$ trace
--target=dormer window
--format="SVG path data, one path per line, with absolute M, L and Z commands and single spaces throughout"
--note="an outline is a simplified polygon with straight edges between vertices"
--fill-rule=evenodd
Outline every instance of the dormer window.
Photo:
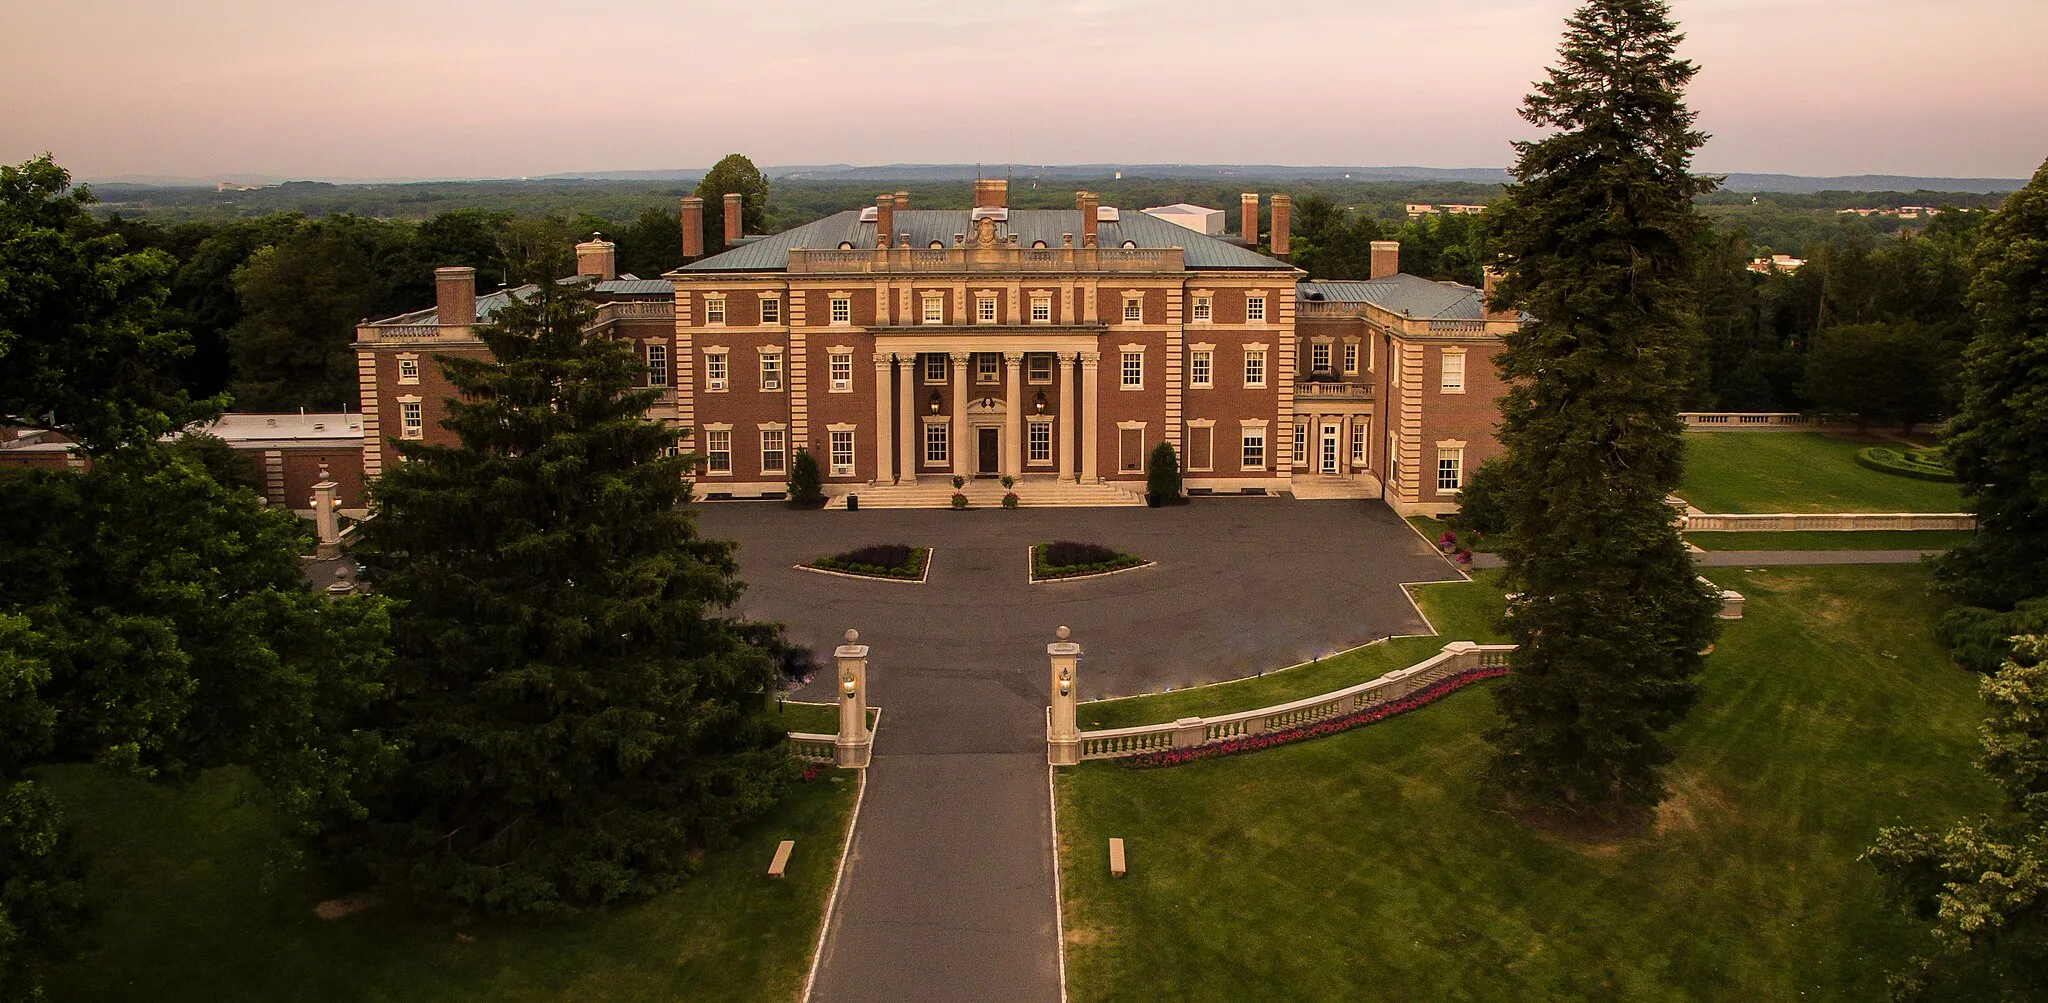
M 1047 242 L 1041 239 L 1039 240 L 1035 240 L 1031 246 L 1034 249 L 1044 249 L 1048 247 Z
M 939 240 L 934 240 L 929 243 L 928 248 L 936 250 L 944 248 L 944 243 Z
M 1134 240 L 1125 239 L 1120 246 L 1124 249 L 1135 249 L 1137 246 Z
M 843 250 L 853 250 L 855 245 L 849 241 L 843 241 L 838 244 L 838 249 Z

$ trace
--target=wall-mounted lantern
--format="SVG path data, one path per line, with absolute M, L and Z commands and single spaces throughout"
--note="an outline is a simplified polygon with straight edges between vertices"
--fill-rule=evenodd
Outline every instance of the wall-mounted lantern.
M 930 413 L 934 414 L 938 414 L 942 406 L 942 399 L 940 393 L 934 389 L 929 396 L 928 403 Z
M 1036 393 L 1034 400 L 1035 408 L 1038 413 L 1043 414 L 1048 403 L 1046 395 L 1044 391 L 1040 391 Z

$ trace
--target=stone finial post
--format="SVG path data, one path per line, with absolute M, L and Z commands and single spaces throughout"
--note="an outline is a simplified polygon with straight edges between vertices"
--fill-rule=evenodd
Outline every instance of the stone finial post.
M 340 556 L 339 510 L 340 506 L 339 485 L 332 480 L 328 468 L 323 464 L 319 470 L 319 480 L 313 487 L 312 503 L 317 539 L 316 556 L 323 559 Z
M 859 769 L 867 767 L 870 759 L 872 736 L 867 725 L 866 667 L 869 647 L 859 643 L 858 630 L 848 629 L 845 633 L 845 643 L 834 650 L 838 683 L 839 719 L 836 741 L 836 765 L 842 768 Z
M 1080 645 L 1069 640 L 1071 631 L 1063 625 L 1056 630 L 1057 641 L 1046 646 L 1050 662 L 1051 713 L 1048 729 L 1048 746 L 1049 762 L 1055 766 L 1069 766 L 1079 764 L 1080 754 L 1076 715 L 1078 696 L 1077 666 L 1081 651 Z

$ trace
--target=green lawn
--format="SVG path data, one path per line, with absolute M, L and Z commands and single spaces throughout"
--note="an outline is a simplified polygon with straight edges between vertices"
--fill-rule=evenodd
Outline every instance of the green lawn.
M 1863 468 L 1855 462 L 1856 453 L 1871 442 L 1812 432 L 1715 432 L 1686 434 L 1687 458 L 1685 474 L 1678 494 L 1696 508 L 1706 513 L 1890 512 L 1959 512 L 1968 510 L 1955 484 L 1920 480 Z
M 1883 999 L 1885 971 L 1935 944 L 1882 901 L 1876 873 L 1854 859 L 1884 823 L 1938 824 L 1994 807 L 1996 791 L 1969 765 L 1976 753 L 1977 677 L 1952 668 L 1930 635 L 1937 607 L 1921 567 L 1811 567 L 1711 574 L 1749 596 L 1747 619 L 1730 624 L 1708 666 L 1700 706 L 1674 733 L 1673 795 L 1645 833 L 1605 844 L 1579 844 L 1527 828 L 1479 794 L 1483 729 L 1497 720 L 1486 685 L 1465 690 L 1425 710 L 1329 738 L 1242 756 L 1153 771 L 1094 762 L 1060 773 L 1058 793 L 1069 977 L 1075 1001 L 1178 999 Z M 1127 840 L 1129 875 L 1107 876 L 1105 843 L 1113 835 Z
M 1924 530 L 1920 531 L 1874 531 L 1688 532 L 1684 539 L 1703 550 L 1738 551 L 1789 550 L 1808 551 L 1893 550 L 1947 550 L 1968 540 L 1973 534 L 1969 531 Z
M 779 723 L 786 731 L 815 734 L 832 734 L 838 731 L 838 704 L 811 703 L 792 701 L 781 701 L 774 712 Z
M 1426 516 L 1411 516 L 1406 519 L 1433 547 L 1449 528 L 1449 524 L 1444 520 Z M 1495 551 L 1493 537 L 1482 537 L 1473 544 L 1474 553 L 1490 553 Z
M 791 1000 L 801 993 L 853 805 L 856 782 L 851 773 L 829 770 L 803 786 L 732 849 L 707 856 L 703 870 L 679 890 L 602 916 L 550 926 L 451 925 L 376 907 L 335 921 L 316 918 L 313 906 L 334 892 L 309 875 L 288 873 L 265 891 L 266 859 L 276 845 L 271 818 L 238 773 L 212 772 L 184 791 L 167 790 L 80 767 L 46 773 L 81 829 L 83 843 L 94 859 L 91 885 L 106 906 L 84 955 L 49 979 L 51 1000 L 541 1001 L 572 1000 Z M 779 839 L 798 841 L 785 880 L 769 880 L 764 873 Z
M 1498 644 L 1505 639 L 1493 629 L 1502 612 L 1502 594 L 1495 584 L 1499 572 L 1476 572 L 1473 580 L 1411 587 L 1428 620 L 1439 632 L 1436 636 L 1390 638 L 1329 658 L 1248 679 L 1163 693 L 1084 703 L 1077 708 L 1078 723 L 1083 730 L 1134 726 L 1257 708 L 1332 691 L 1419 662 L 1441 651 L 1443 645 L 1456 639 Z

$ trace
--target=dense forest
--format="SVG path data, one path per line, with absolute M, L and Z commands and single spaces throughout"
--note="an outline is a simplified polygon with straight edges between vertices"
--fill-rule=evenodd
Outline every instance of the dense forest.
M 749 232 L 776 232 L 829 213 L 870 204 L 877 190 L 905 190 L 915 207 L 963 208 L 971 204 L 971 182 L 769 181 L 736 156 L 703 181 L 512 181 L 366 185 L 296 183 L 246 191 L 108 186 L 98 224 L 133 249 L 161 249 L 177 261 L 165 323 L 191 332 L 196 347 L 180 375 L 198 395 L 230 391 L 241 409 L 339 408 L 353 405 L 352 331 L 358 320 L 421 308 L 432 301 L 431 271 L 436 265 L 471 264 L 487 288 L 506 280 L 503 247 L 519 230 L 540 227 L 565 240 L 598 231 L 617 244 L 621 272 L 656 276 L 680 262 L 678 197 L 708 192 L 707 249 L 720 246 L 716 191 L 745 189 Z M 1702 256 L 1698 311 L 1708 338 L 1687 405 L 1702 410 L 1834 410 L 1871 422 L 1909 423 L 1941 416 L 1952 404 L 1951 380 L 1969 331 L 1961 301 L 1977 224 L 2003 196 L 1924 192 L 1718 193 L 1698 200 L 1715 227 Z M 1337 179 L 1290 180 L 1281 187 L 1295 198 L 1293 262 L 1318 279 L 1368 275 L 1371 240 L 1400 240 L 1404 271 L 1477 285 L 1488 248 L 1484 216 L 1406 216 L 1407 202 L 1487 204 L 1501 195 L 1499 186 L 1461 182 L 1354 181 Z M 1082 181 L 1015 179 L 1009 199 L 1018 208 L 1070 207 L 1076 186 L 1099 192 L 1105 203 L 1132 208 L 1183 201 L 1226 208 L 1233 232 L 1239 192 L 1274 188 L 1255 179 L 1103 178 Z M 1949 210 L 1929 219 L 1839 213 L 1842 208 L 1895 208 L 1937 204 Z M 1805 258 L 1806 266 L 1790 274 L 1750 272 L 1749 261 L 1774 252 Z

